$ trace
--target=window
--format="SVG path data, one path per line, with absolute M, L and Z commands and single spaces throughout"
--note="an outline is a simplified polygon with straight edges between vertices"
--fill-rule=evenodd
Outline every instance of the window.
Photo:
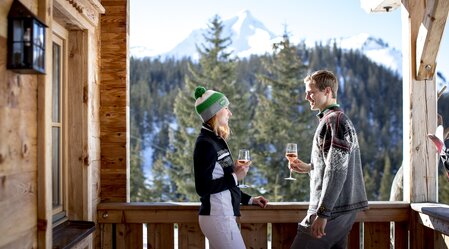
M 51 132 L 52 140 L 52 197 L 53 223 L 61 223 L 67 216 L 67 197 L 65 193 L 67 192 L 66 179 L 66 173 L 67 157 L 65 151 L 64 141 L 66 140 L 65 113 L 66 115 L 65 100 L 65 84 L 66 80 L 65 73 L 66 62 L 65 64 L 66 52 L 65 41 L 63 38 L 66 33 L 64 29 L 57 25 L 56 26 L 52 44 L 52 110 L 51 114 L 52 118 Z

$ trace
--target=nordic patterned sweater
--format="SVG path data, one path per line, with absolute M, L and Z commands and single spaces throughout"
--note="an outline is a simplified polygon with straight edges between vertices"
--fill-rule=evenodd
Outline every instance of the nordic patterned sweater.
M 234 162 L 227 144 L 223 139 L 215 134 L 208 125 L 204 124 L 196 141 L 193 157 L 194 161 L 195 189 L 200 197 L 201 204 L 199 214 L 200 215 L 240 216 L 240 203 L 245 204 L 249 204 L 250 196 L 244 193 L 237 187 L 235 177 L 232 175 L 233 171 Z
M 308 214 L 316 214 L 320 217 L 329 218 L 345 213 L 353 212 L 367 208 L 368 204 L 363 176 L 358 139 L 354 126 L 350 120 L 336 104 L 329 107 L 317 115 L 320 121 L 314 136 L 311 158 L 312 168 L 310 176 L 310 200 Z

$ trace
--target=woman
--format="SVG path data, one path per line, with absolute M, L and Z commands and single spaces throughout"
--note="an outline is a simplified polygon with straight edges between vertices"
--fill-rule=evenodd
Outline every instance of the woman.
M 209 240 L 210 248 L 217 249 L 222 248 L 245 249 L 245 245 L 236 221 L 236 216 L 240 216 L 240 203 L 258 205 L 263 208 L 267 205 L 267 201 L 263 196 L 252 197 L 242 192 L 237 186 L 238 181 L 245 177 L 250 163 L 243 164 L 233 161 L 229 148 L 225 140 L 230 136 L 230 130 L 228 124 L 229 117 L 233 115 L 228 108 L 229 102 L 225 95 L 219 92 L 208 90 L 200 86 L 196 88 L 194 95 L 196 100 L 195 105 L 196 110 L 203 122 L 202 128 L 195 144 L 194 157 L 195 187 L 201 201 L 201 206 L 199 212 L 199 222 L 201 230 Z

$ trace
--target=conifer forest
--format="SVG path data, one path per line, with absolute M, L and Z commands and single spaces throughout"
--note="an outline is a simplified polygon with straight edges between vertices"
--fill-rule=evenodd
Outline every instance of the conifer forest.
M 343 50 L 334 45 L 317 43 L 313 48 L 302 43 L 291 44 L 287 33 L 281 42 L 273 44 L 273 52 L 244 58 L 237 58 L 228 50 L 231 40 L 221 35 L 223 27 L 219 17 L 214 17 L 204 38 L 197 46 L 200 56 L 199 60 L 166 58 L 130 58 L 130 102 L 131 200 L 152 202 L 181 201 L 197 202 L 199 198 L 195 191 L 193 171 L 193 147 L 202 122 L 195 112 L 193 94 L 195 87 L 199 85 L 225 93 L 231 103 L 229 107 L 233 114 L 229 122 L 232 132 L 228 143 L 234 158 L 240 148 L 247 148 L 251 151 L 252 162 L 245 183 L 251 187 L 242 190 L 250 195 L 263 195 L 271 202 L 296 202 L 309 200 L 309 175 L 293 173 L 297 181 L 286 181 L 289 171 L 285 154 L 285 144 L 291 142 L 298 144 L 298 157 L 309 163 L 312 139 L 318 120 L 305 98 L 303 80 L 307 74 L 320 69 L 326 69 L 336 73 L 339 82 L 338 103 L 353 122 L 358 134 L 367 193 L 370 201 L 389 200 L 393 180 L 402 163 L 403 112 L 402 107 L 402 79 L 400 75 L 371 61 L 359 51 Z M 449 182 L 440 164 L 439 170 L 439 198 L 441 203 L 449 203 Z M 449 113 L 449 95 L 445 94 L 438 101 L 439 114 Z M 444 116 L 444 124 L 449 124 L 449 115 Z

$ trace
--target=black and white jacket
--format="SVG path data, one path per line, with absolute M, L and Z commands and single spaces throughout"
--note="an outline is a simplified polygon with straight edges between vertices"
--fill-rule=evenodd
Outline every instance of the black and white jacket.
M 250 199 L 249 195 L 242 192 L 237 186 L 236 180 L 233 175 L 233 170 L 234 162 L 227 144 L 222 138 L 216 135 L 208 125 L 204 123 L 195 144 L 194 155 L 193 154 L 194 163 L 195 185 L 196 191 L 200 197 L 201 205 L 198 215 L 211 215 L 234 216 L 240 216 L 240 203 L 244 204 L 248 204 Z

